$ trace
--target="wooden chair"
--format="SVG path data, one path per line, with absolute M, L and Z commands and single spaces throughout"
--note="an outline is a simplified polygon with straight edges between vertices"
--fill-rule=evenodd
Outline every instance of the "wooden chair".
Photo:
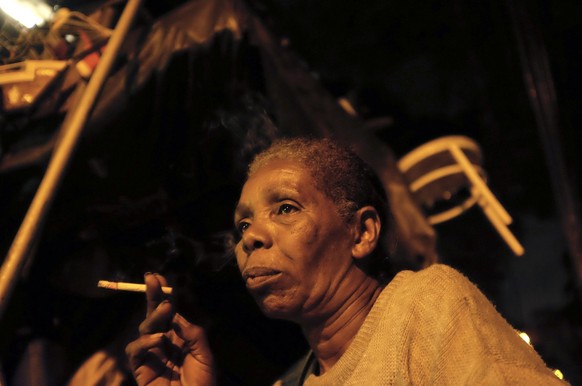
M 516 256 L 524 255 L 524 248 L 508 228 L 512 221 L 511 217 L 495 197 L 486 184 L 487 176 L 482 166 L 483 160 L 481 150 L 478 144 L 470 138 L 463 136 L 444 136 L 428 142 L 416 148 L 407 154 L 398 161 L 398 166 L 408 183 L 412 194 L 427 213 L 429 221 L 433 225 L 447 221 L 460 215 L 476 204 L 478 204 L 494 227 Z

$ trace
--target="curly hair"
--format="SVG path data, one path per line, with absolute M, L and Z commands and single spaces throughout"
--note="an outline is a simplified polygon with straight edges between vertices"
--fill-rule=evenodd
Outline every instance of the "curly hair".
M 388 262 L 388 250 L 387 245 L 390 231 L 390 212 L 387 196 L 382 184 L 373 169 L 353 151 L 328 138 L 315 138 L 299 137 L 278 139 L 268 148 L 255 156 L 248 169 L 247 178 L 251 176 L 259 169 L 272 161 L 284 159 L 297 162 L 305 166 L 309 171 L 315 182 L 317 188 L 330 198 L 337 208 L 339 214 L 347 223 L 351 222 L 356 211 L 365 206 L 372 206 L 377 210 L 381 224 L 381 237 L 377 248 L 365 263 L 365 268 L 368 274 L 382 280 L 392 274 Z

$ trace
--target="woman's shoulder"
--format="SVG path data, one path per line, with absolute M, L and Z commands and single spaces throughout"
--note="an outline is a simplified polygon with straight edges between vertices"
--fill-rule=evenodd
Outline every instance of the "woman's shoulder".
M 416 271 L 405 270 L 398 273 L 394 278 L 390 284 L 400 286 L 410 286 L 418 288 L 419 286 L 432 285 L 438 285 L 442 284 L 449 285 L 463 285 L 472 284 L 466 276 L 451 266 L 440 264 L 434 264 L 420 270 Z
M 434 264 L 418 271 L 402 271 L 397 274 L 391 282 L 388 287 L 391 287 L 391 292 L 398 297 L 409 297 L 412 299 L 426 301 L 441 301 L 445 298 L 454 298 L 471 296 L 475 295 L 479 297 L 483 296 L 475 284 L 470 281 L 466 276 L 454 268 L 444 264 Z

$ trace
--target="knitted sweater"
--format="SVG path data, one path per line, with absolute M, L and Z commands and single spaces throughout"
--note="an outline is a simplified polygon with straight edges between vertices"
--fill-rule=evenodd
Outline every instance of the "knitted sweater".
M 525 343 L 480 291 L 464 276 L 448 266 L 437 264 L 418 272 L 406 271 L 400 272 L 382 292 L 347 350 L 333 367 L 320 376 L 315 375 L 318 362 L 311 353 L 292 367 L 275 385 L 302 385 L 316 386 L 323 385 L 527 385 L 564 385 L 547 367 L 532 347 Z

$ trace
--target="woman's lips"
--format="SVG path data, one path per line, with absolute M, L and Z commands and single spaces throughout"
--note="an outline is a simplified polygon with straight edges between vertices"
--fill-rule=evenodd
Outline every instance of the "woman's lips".
M 243 273 L 243 277 L 245 281 L 246 285 L 248 289 L 257 289 L 270 283 L 278 279 L 281 275 L 281 271 L 266 267 L 254 267 L 246 269 Z

